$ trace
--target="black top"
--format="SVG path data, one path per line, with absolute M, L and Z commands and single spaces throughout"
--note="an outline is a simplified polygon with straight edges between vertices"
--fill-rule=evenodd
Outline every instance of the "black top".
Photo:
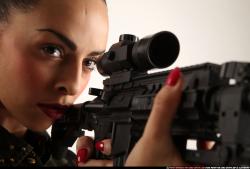
M 10 133 L 4 128 L 0 126 L 0 167 L 5 166 L 62 166 L 76 166 L 75 159 L 76 161 L 76 156 L 72 151 L 68 150 L 63 159 L 59 160 L 54 160 L 51 155 L 51 142 L 50 137 L 47 132 L 35 132 L 28 130 L 23 138 L 19 138 L 14 135 Z

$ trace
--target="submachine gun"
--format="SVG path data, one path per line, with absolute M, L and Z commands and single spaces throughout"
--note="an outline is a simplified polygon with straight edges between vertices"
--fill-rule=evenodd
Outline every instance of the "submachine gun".
M 95 134 L 95 141 L 111 138 L 112 142 L 112 152 L 111 156 L 107 157 L 98 152 L 93 153 L 96 159 L 112 158 L 114 162 L 114 166 L 123 166 L 130 151 L 141 136 L 153 104 L 154 97 L 164 84 L 166 78 L 170 71 L 165 71 L 149 74 L 147 71 L 154 68 L 165 68 L 171 65 L 177 58 L 180 46 L 177 37 L 169 31 L 162 31 L 150 36 L 148 36 L 140 40 L 136 37 L 128 34 L 120 36 L 120 41 L 112 46 L 109 51 L 104 54 L 98 62 L 97 67 L 100 74 L 108 77 L 103 81 L 104 89 L 90 89 L 90 94 L 97 96 L 94 100 L 72 106 L 62 119 L 58 120 L 52 127 L 52 141 L 54 141 L 55 157 L 59 158 L 62 151 L 57 150 L 72 146 L 78 136 L 83 134 L 82 129 L 90 130 L 94 130 Z M 172 136 L 185 161 L 192 164 L 201 164 L 211 166 L 225 166 L 230 165 L 245 166 L 250 164 L 250 116 L 250 63 L 244 62 L 232 62 L 222 64 L 206 63 L 181 68 L 185 80 L 182 99 L 172 126 Z M 197 149 L 191 150 L 186 148 L 186 143 L 188 139 L 214 141 L 216 144 L 212 150 L 201 150 Z

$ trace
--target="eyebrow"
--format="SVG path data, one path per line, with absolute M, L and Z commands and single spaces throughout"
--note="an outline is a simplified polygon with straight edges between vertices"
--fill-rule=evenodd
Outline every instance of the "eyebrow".
M 87 56 L 91 57 L 95 57 L 97 59 L 99 58 L 97 57 L 105 53 L 105 49 L 104 51 L 95 51 L 88 54 Z
M 74 51 L 78 48 L 77 47 L 74 42 L 61 33 L 56 31 L 52 29 L 46 28 L 48 29 L 37 29 L 37 31 L 42 32 L 47 32 L 51 33 L 61 40 L 62 42 L 72 50 Z
M 67 46 L 71 49 L 71 50 L 76 51 L 77 47 L 74 42 L 61 33 L 58 32 L 52 29 L 46 28 L 48 29 L 37 29 L 37 31 L 42 32 L 48 32 L 53 34 L 58 38 Z M 103 51 L 96 51 L 90 52 L 87 56 L 95 57 L 101 55 L 105 53 L 105 50 L 101 50 Z

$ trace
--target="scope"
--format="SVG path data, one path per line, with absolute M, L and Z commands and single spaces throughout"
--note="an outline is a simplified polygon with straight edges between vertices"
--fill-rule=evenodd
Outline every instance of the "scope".
M 176 36 L 172 33 L 168 31 L 162 31 L 155 34 L 147 36 L 139 40 L 139 38 L 134 35 L 130 34 L 126 34 L 120 35 L 118 43 L 112 45 L 108 52 L 104 53 L 102 57 L 97 61 L 97 68 L 100 74 L 107 76 L 112 74 L 116 72 L 127 70 L 134 70 L 140 72 L 146 71 L 155 68 L 165 68 L 169 66 L 174 63 L 178 56 L 180 48 L 179 42 Z

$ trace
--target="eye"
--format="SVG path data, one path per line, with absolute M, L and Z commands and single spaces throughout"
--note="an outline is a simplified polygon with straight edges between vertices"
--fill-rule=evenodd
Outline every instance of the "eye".
M 41 49 L 44 54 L 47 55 L 58 58 L 62 58 L 62 57 L 64 54 L 63 50 L 59 47 L 55 45 L 46 45 L 41 48 L 43 49 Z
M 87 69 L 89 69 L 91 71 L 95 70 L 96 66 L 96 60 L 92 58 L 93 59 L 88 59 L 84 60 L 83 64 L 85 64 L 82 66 L 87 67 Z

